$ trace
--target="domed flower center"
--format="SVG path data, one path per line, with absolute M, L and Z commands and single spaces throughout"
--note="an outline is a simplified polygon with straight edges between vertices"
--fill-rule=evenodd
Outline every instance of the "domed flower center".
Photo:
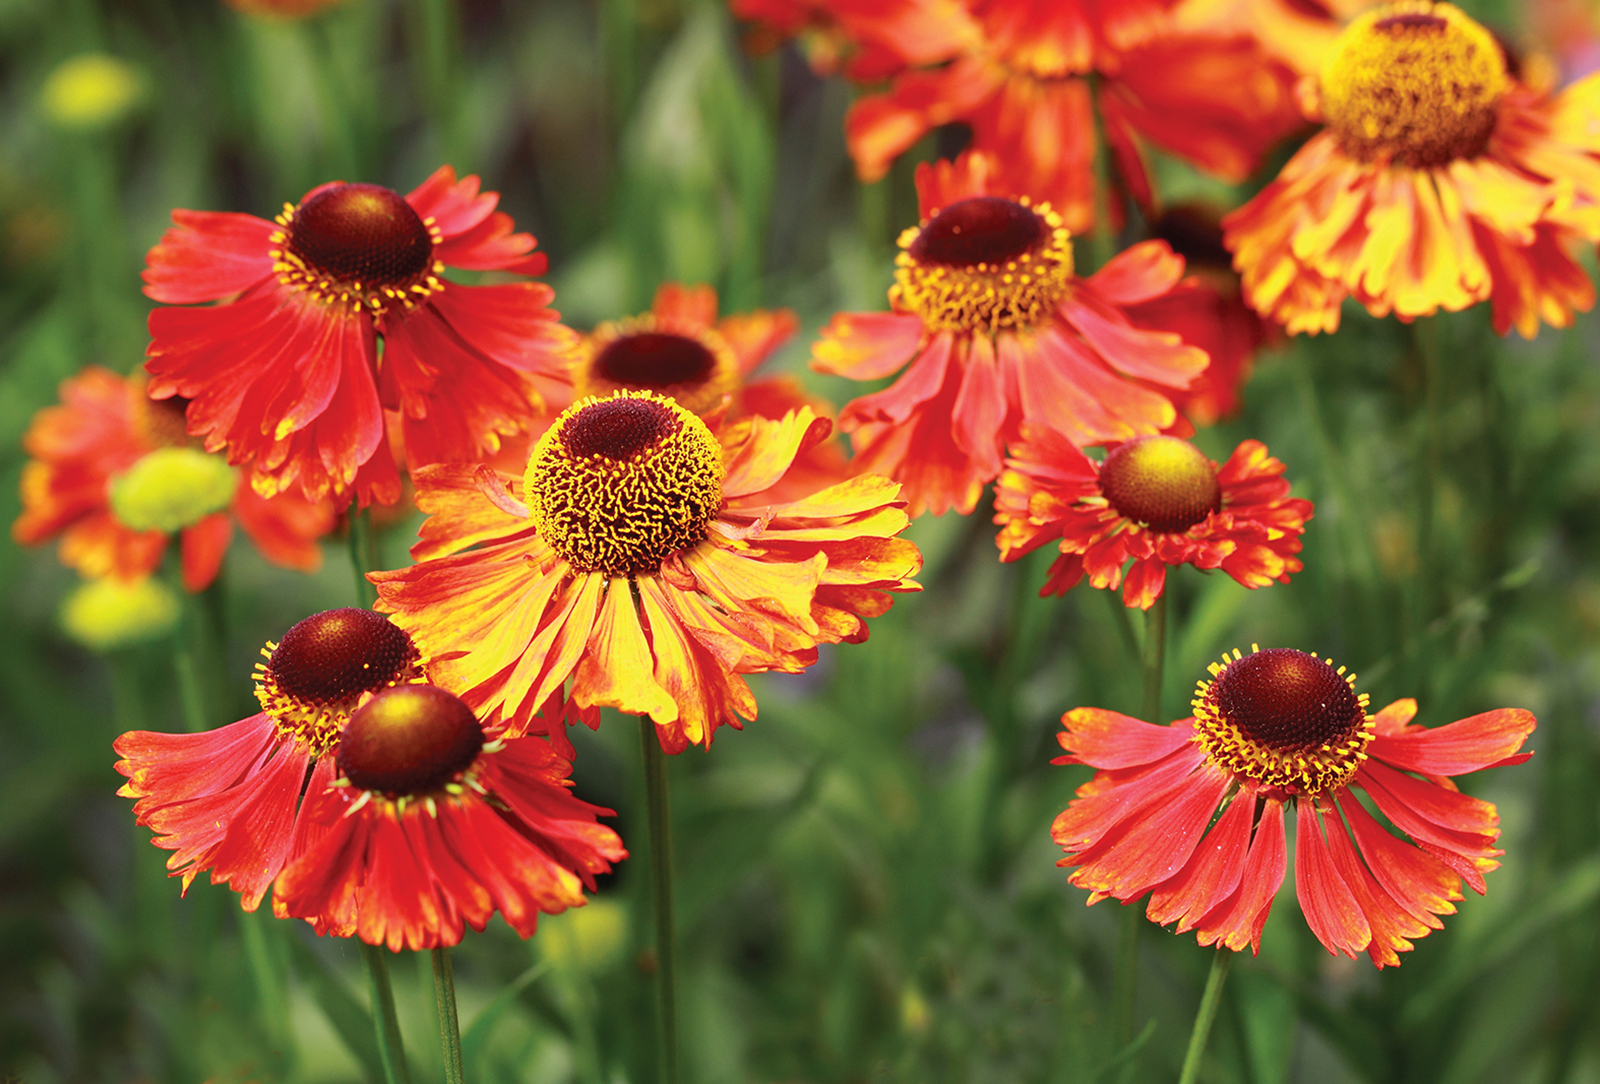
M 1116 512 L 1156 532 L 1180 533 L 1201 522 L 1222 507 L 1222 495 L 1216 467 L 1206 456 L 1186 440 L 1156 435 L 1136 438 L 1111 450 L 1099 470 L 1099 486 L 1102 494 Z
M 1232 255 L 1224 245 L 1219 215 L 1202 204 L 1185 203 L 1172 206 L 1159 215 L 1149 226 L 1153 237 L 1166 241 L 1175 252 L 1184 257 L 1186 270 L 1192 273 L 1198 270 L 1217 270 L 1233 276 Z
M 1424 169 L 1482 153 L 1496 124 L 1499 102 L 1509 86 L 1504 53 L 1490 32 L 1450 4 L 1401 0 L 1370 12 L 1353 21 L 1333 45 L 1321 73 L 1321 105 L 1325 119 L 1346 153 L 1360 161 L 1388 160 Z
M 392 685 L 420 681 L 424 677 L 421 656 L 409 635 L 382 615 L 358 608 L 344 608 L 317 613 L 295 624 L 280 641 L 262 650 L 268 661 L 256 665 L 256 695 L 263 709 L 275 718 L 280 733 L 297 738 L 319 756 L 331 749 L 362 696 Z
M 340 739 L 336 759 L 339 770 L 356 787 L 397 797 L 423 794 L 443 788 L 471 765 L 485 744 L 482 728 L 471 710 L 460 699 L 432 685 L 418 684 L 386 688 L 354 712 Z
M 697 415 L 716 406 L 739 385 L 738 361 L 717 332 L 708 329 L 696 334 L 681 334 L 659 328 L 650 314 L 634 319 L 600 326 L 589 339 L 587 352 L 575 366 L 575 383 L 580 396 L 610 394 L 619 390 L 652 391 L 671 398 Z
M 1237 775 L 1312 796 L 1347 783 L 1366 756 L 1364 749 L 1372 734 L 1366 714 L 1367 695 L 1353 692 L 1354 677 L 1311 654 L 1291 649 L 1270 649 L 1242 657 L 1237 653 L 1210 668 L 1215 680 L 1201 685 L 1194 703 L 1196 737 L 1213 763 Z
M 174 532 L 194 524 L 207 515 L 228 508 L 239 482 L 236 473 L 220 455 L 211 455 L 190 447 L 162 447 L 138 459 L 128 470 L 112 479 L 109 488 L 109 503 L 117 520 L 132 530 Z
M 525 498 L 538 532 L 555 551 L 580 571 L 632 576 L 655 572 L 669 555 L 698 543 L 722 505 L 722 449 L 704 422 L 669 398 L 649 392 L 623 392 L 608 398 L 582 400 L 567 409 L 535 446 L 525 476 Z
M 921 226 L 902 233 L 892 300 L 896 306 L 919 314 L 931 330 L 972 331 L 1030 327 L 1046 319 L 1069 284 L 1073 270 L 1070 236 L 1048 204 L 1032 206 L 1027 202 L 982 195 L 953 203 Z
M 275 272 L 286 285 L 309 292 L 323 302 L 346 304 L 378 314 L 393 304 L 409 307 L 441 286 L 436 276 L 443 268 L 433 260 L 433 250 L 443 236 L 431 219 L 424 221 L 404 198 L 385 187 L 369 184 L 335 184 L 322 189 L 296 207 L 289 207 L 276 219 L 283 228 L 273 233 Z

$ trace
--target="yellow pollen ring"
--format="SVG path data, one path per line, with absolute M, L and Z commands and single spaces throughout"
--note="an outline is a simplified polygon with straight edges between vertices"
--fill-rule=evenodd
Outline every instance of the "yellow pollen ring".
M 1418 168 L 1429 168 L 1482 153 L 1498 119 L 1498 104 L 1509 86 L 1504 53 L 1490 32 L 1450 4 L 1413 0 L 1400 0 L 1357 17 L 1335 41 L 1321 70 L 1321 112 L 1347 154 L 1360 161 L 1391 161 Z
M 1278 787 L 1297 795 L 1313 797 L 1347 785 L 1369 755 L 1364 751 L 1374 734 L 1374 721 L 1367 714 L 1370 699 L 1367 693 L 1354 694 L 1362 719 L 1346 733 L 1319 744 L 1306 743 L 1297 748 L 1275 748 L 1248 736 L 1221 708 L 1216 693 L 1217 681 L 1243 657 L 1236 648 L 1230 657 L 1225 651 L 1220 662 L 1207 666 L 1214 680 L 1198 682 L 1193 700 L 1195 740 L 1210 762 L 1237 777 L 1254 780 L 1268 787 Z M 1356 677 L 1341 666 L 1334 671 L 1353 690 Z M 1252 654 L 1259 652 L 1259 646 L 1252 644 Z
M 633 576 L 656 572 L 667 557 L 704 540 L 708 526 L 721 508 L 724 471 L 721 446 L 702 420 L 669 397 L 646 391 L 621 391 L 609 397 L 589 397 L 570 406 L 534 446 L 525 475 L 525 500 L 539 536 L 578 571 Z
M 263 710 L 273 718 L 278 735 L 285 740 L 293 740 L 315 758 L 331 753 L 337 745 L 345 725 L 364 697 L 378 690 L 363 689 L 342 697 L 306 698 L 292 694 L 283 689 L 272 672 L 269 663 L 278 644 L 269 640 L 260 652 L 265 662 L 257 662 L 254 667 L 255 695 Z M 426 659 L 413 645 L 411 654 L 396 677 L 378 688 L 397 685 L 427 683 Z
M 1070 284 L 1074 267 L 1070 236 L 1060 216 L 1045 202 L 1033 206 L 1026 196 L 1015 201 L 1043 220 L 1043 238 L 1031 249 L 999 263 L 982 262 L 962 267 L 920 260 L 909 252 L 921 232 L 927 228 L 932 218 L 902 232 L 896 243 L 902 251 L 896 255 L 895 283 L 888 294 L 894 307 L 919 314 L 930 331 L 966 331 L 1032 327 L 1046 320 Z
M 366 312 L 375 320 L 395 306 L 408 311 L 418 306 L 429 296 L 444 289 L 445 264 L 431 259 L 427 268 L 407 282 L 384 285 L 364 284 L 358 281 L 332 278 L 304 261 L 288 247 L 288 241 L 298 207 L 285 203 L 285 209 L 273 219 L 282 227 L 268 236 L 274 247 L 267 252 L 273 259 L 273 272 L 284 286 L 307 295 L 318 304 L 346 307 L 352 314 Z M 422 221 L 435 248 L 443 241 L 443 233 L 430 215 Z

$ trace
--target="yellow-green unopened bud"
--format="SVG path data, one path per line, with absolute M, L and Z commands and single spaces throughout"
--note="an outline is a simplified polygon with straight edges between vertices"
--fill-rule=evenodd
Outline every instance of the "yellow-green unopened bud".
M 128 112 L 143 97 L 144 81 L 136 69 L 116 57 L 90 52 L 71 58 L 59 64 L 46 80 L 42 90 L 42 107 L 49 120 L 59 127 L 74 129 L 94 129 L 110 124 Z
M 538 941 L 545 959 L 554 967 L 566 971 L 593 974 L 604 970 L 620 956 L 628 936 L 626 908 L 621 904 L 605 899 L 591 898 L 587 904 L 541 922 Z
M 237 484 L 236 472 L 221 458 L 186 446 L 157 449 L 137 461 L 129 470 L 112 480 L 110 488 L 110 503 L 117 520 L 131 529 L 173 532 L 194 524 L 206 515 L 226 508 L 232 500 Z
M 91 649 L 102 651 L 164 636 L 174 628 L 179 618 L 180 604 L 174 592 L 162 582 L 151 578 L 129 581 L 106 578 L 83 583 L 67 598 L 61 609 L 61 624 L 70 637 Z

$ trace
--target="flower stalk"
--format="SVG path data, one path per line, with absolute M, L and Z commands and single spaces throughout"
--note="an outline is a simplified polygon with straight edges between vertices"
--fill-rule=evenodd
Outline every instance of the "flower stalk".
M 382 947 L 361 943 L 361 951 L 369 981 L 369 989 L 374 1027 L 386 1084 L 411 1084 L 385 955 Z
M 1215 952 L 1200 1005 L 1197 1011 L 1184 1061 L 1180 1073 L 1179 1084 L 1195 1084 L 1211 1028 L 1220 1003 L 1222 989 L 1235 954 L 1232 950 L 1219 947 Z
M 644 768 L 650 847 L 650 875 L 655 922 L 657 1007 L 658 1077 L 661 1084 L 678 1084 L 677 1028 L 670 811 L 666 762 L 653 721 L 647 716 L 640 716 L 640 729 Z
M 463 1084 L 465 1080 L 461 1039 L 453 977 L 453 969 L 448 947 L 441 946 L 431 949 L 431 957 L 445 1071 L 446 1084 Z

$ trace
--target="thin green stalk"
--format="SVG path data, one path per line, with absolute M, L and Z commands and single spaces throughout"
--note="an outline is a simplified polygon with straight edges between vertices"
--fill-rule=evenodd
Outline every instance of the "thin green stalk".
M 433 949 L 431 955 L 446 1079 L 447 1084 L 464 1084 L 462 1046 L 453 978 L 453 972 L 449 948 L 441 946 Z
M 1405 654 L 1414 674 L 1427 675 L 1425 630 L 1436 613 L 1435 599 L 1438 568 L 1435 559 L 1435 509 L 1438 477 L 1442 469 L 1441 414 L 1442 386 L 1438 320 L 1424 317 L 1412 325 L 1413 338 L 1422 364 L 1420 411 L 1413 454 L 1414 489 L 1416 505 L 1415 571 L 1407 601 Z
M 654 722 L 647 716 L 640 716 L 640 728 L 645 778 L 650 847 L 650 876 L 655 917 L 658 1057 L 658 1084 L 678 1084 L 678 1065 L 675 972 L 675 948 L 672 889 L 672 862 L 668 784 L 665 755 L 660 746 Z
M 377 601 L 376 587 L 366 579 L 366 573 L 377 568 L 376 540 L 371 528 L 369 509 L 360 509 L 353 502 L 347 514 L 348 528 L 348 542 L 355 579 L 356 593 L 359 605 L 370 610 Z
M 240 910 L 237 915 L 238 925 L 248 969 L 255 989 L 261 1017 L 278 1062 L 276 1075 L 287 1076 L 293 1053 L 283 961 L 279 957 L 270 939 L 275 935 L 272 916 L 264 911 L 247 912 Z
M 1162 720 L 1162 696 L 1167 629 L 1167 595 L 1164 590 L 1155 600 L 1145 616 L 1145 633 L 1142 651 L 1143 695 L 1140 719 L 1160 726 Z
M 1114 1040 L 1120 1049 L 1133 1039 L 1137 989 L 1138 943 L 1145 908 L 1136 903 L 1122 905 L 1119 915 L 1119 933 L 1113 986 L 1112 1019 Z M 1141 651 L 1142 701 L 1140 719 L 1159 724 L 1161 720 L 1161 696 L 1164 677 L 1165 647 L 1167 635 L 1167 595 L 1164 591 L 1145 613 L 1145 632 Z M 1132 1072 L 1134 1064 L 1131 1059 L 1124 1068 L 1124 1077 Z
M 1180 1074 L 1179 1084 L 1195 1084 L 1210 1032 L 1220 1003 L 1222 989 L 1235 953 L 1227 949 L 1220 948 L 1216 951 L 1193 1026 L 1189 1043 Z
M 383 947 L 361 943 L 361 952 L 367 971 L 374 1028 L 386 1084 L 411 1084 L 385 955 Z

